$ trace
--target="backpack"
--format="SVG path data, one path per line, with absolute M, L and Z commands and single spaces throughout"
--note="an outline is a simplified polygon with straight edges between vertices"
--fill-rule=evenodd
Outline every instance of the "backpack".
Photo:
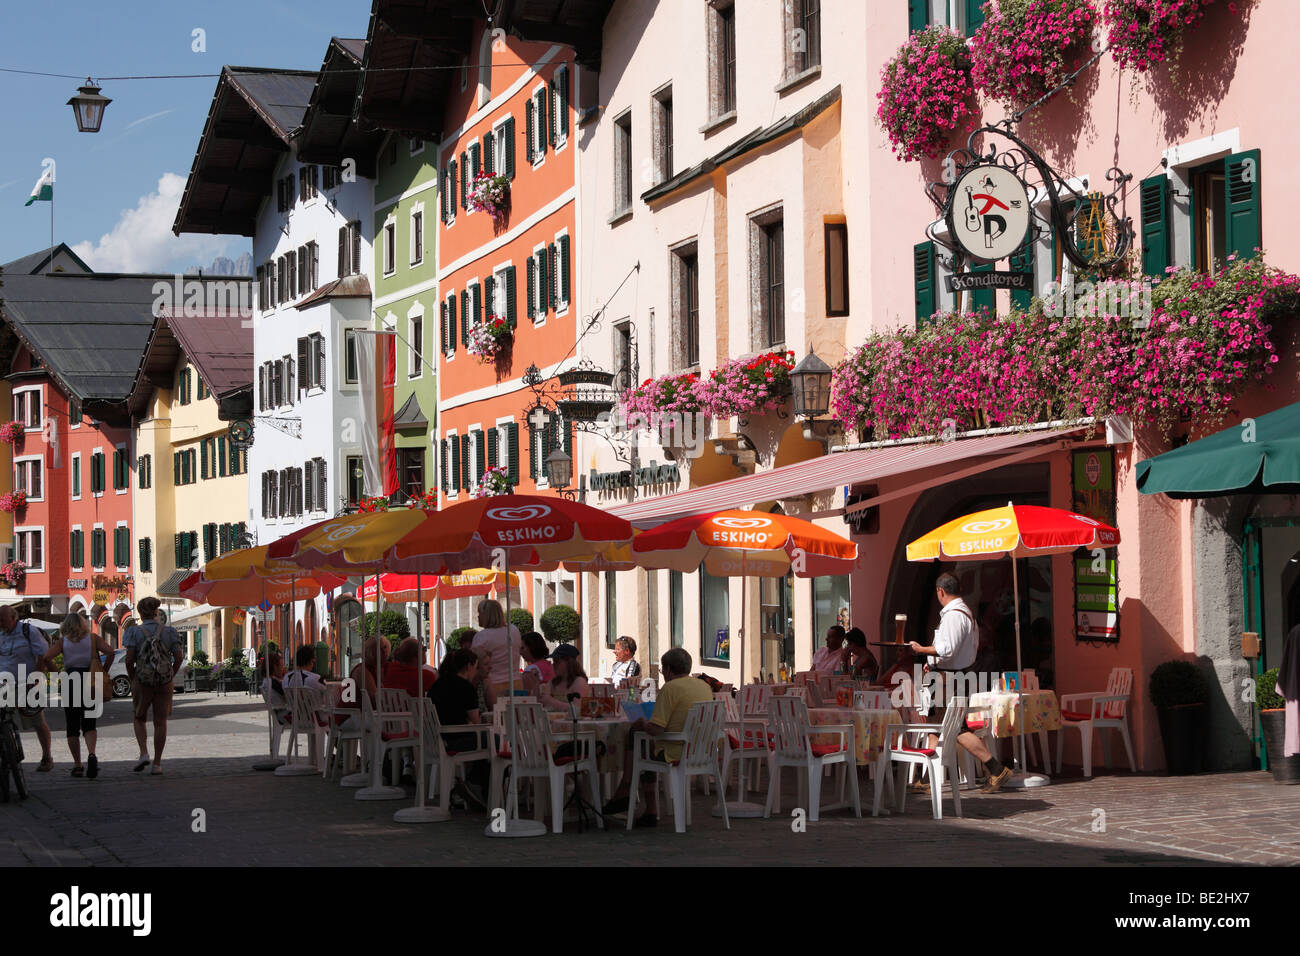
M 140 683 L 154 686 L 170 684 L 174 675 L 174 657 L 163 641 L 163 627 L 155 622 L 149 622 L 154 624 L 159 628 L 151 635 L 146 635 L 144 641 L 137 645 L 136 652 L 135 674 Z M 144 625 L 139 625 L 138 629 L 145 635 Z

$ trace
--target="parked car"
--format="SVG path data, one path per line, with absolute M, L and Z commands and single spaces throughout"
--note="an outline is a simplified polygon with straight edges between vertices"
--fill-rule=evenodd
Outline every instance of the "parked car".
M 126 653 L 124 649 L 119 648 L 109 672 L 114 699 L 130 696 L 131 690 L 130 679 L 127 674 L 125 662 Z M 189 659 L 185 658 L 175 673 L 173 679 L 173 688 L 175 692 L 184 692 L 185 679 L 189 664 Z M 104 658 L 101 654 L 101 665 Z

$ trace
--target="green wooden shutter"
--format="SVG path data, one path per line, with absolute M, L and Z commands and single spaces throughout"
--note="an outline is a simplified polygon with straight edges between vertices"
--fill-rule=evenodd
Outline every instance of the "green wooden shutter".
M 447 300 L 448 320 L 448 326 L 447 351 L 455 353 L 457 337 L 457 297 L 453 292 Z
M 81 481 L 82 477 L 81 464 L 81 458 L 73 459 L 72 466 L 72 493 L 73 497 L 80 496 L 82 492 Z
M 471 486 L 470 438 L 468 433 L 460 436 L 460 463 L 461 467 L 459 479 L 460 483 L 459 487 L 469 490 Z
M 536 290 L 536 261 L 532 255 L 527 259 L 526 268 L 527 315 L 530 320 L 535 316 Z
M 209 478 L 209 465 L 208 440 L 203 440 L 200 444 L 200 474 L 203 479 Z
M 1143 180 L 1140 184 L 1140 196 L 1142 247 L 1142 267 L 1144 274 L 1158 281 L 1165 277 L 1165 269 L 1170 263 L 1170 224 L 1167 177 L 1162 174 Z
M 496 280 L 494 275 L 487 275 L 484 280 L 484 318 L 491 316 L 495 301 Z
M 915 319 L 918 325 L 929 322 L 936 309 L 935 251 L 933 242 L 925 242 L 914 246 Z
M 546 104 L 547 98 L 545 88 L 536 94 L 534 98 L 534 110 L 540 134 L 536 139 L 536 157 L 544 157 L 547 151 L 550 135 L 548 131 L 550 126 Z
M 439 176 L 440 212 L 440 218 L 445 224 L 448 220 L 448 214 L 449 212 L 447 200 L 448 192 L 448 169 L 445 167 L 441 169 Z
M 218 477 L 226 477 L 228 468 L 228 458 L 226 450 L 226 440 L 224 436 L 218 436 L 216 440 L 216 453 L 217 471 Z
M 529 444 L 530 454 L 529 469 L 530 479 L 536 481 L 538 477 L 538 460 L 539 442 L 543 437 L 535 425 L 534 425 L 530 416 L 528 425 L 529 435 Z
M 909 33 L 926 29 L 929 25 L 929 0 L 908 0 Z
M 467 187 L 472 177 L 472 171 L 469 162 L 468 155 L 462 151 L 460 155 L 460 173 L 459 196 L 460 208 L 467 209 L 466 201 L 467 199 Z
M 520 479 L 518 447 L 518 422 L 509 422 L 506 427 L 507 432 L 508 476 L 512 485 L 518 485 Z
M 494 162 L 494 133 L 490 130 L 482 136 L 482 149 L 484 169 L 494 173 L 498 171 Z
M 557 84 L 559 117 L 558 118 L 558 126 L 560 134 L 567 139 L 569 131 L 569 72 L 566 68 L 560 75 Z
M 557 309 L 557 289 L 558 271 L 557 264 L 558 256 L 556 244 L 552 243 L 547 246 L 548 268 L 547 283 L 546 287 L 547 293 L 547 301 L 549 309 L 553 310 Z
M 448 493 L 449 489 L 448 476 L 449 478 L 449 459 L 448 440 L 445 438 L 441 440 L 440 469 L 441 488 L 444 494 Z
M 965 36 L 972 37 L 979 27 L 984 22 L 985 16 L 983 8 L 986 0 L 965 0 Z
M 1233 154 L 1224 159 L 1226 220 L 1225 227 L 1225 242 L 1228 253 L 1243 259 L 1253 258 L 1262 244 L 1262 229 L 1260 175 L 1260 150 L 1256 149 Z
M 440 332 L 439 347 L 444 353 L 447 349 L 448 333 L 448 311 L 445 299 L 440 305 Z
M 481 478 L 486 468 L 486 446 L 484 433 L 481 429 L 474 432 L 474 442 L 477 470 L 476 474 Z
M 1010 267 L 1012 271 L 1034 273 L 1034 243 L 1031 238 L 1027 238 L 1026 243 L 1010 256 Z M 1012 290 L 1011 295 L 1012 305 L 1017 308 L 1028 309 L 1037 288 L 1036 283 L 1031 279 L 1031 290 Z
M 499 436 L 498 429 L 494 427 L 488 430 L 487 435 L 487 465 L 495 468 L 498 464 L 498 454 Z
M 479 325 L 483 320 L 483 286 L 480 284 L 471 288 L 471 298 L 473 310 L 473 315 L 472 320 L 474 325 Z
M 516 285 L 516 270 L 514 266 L 509 266 L 503 271 L 504 293 L 504 305 L 505 317 L 511 330 L 516 327 L 517 306 Z
M 535 147 L 534 140 L 534 104 L 531 98 L 526 101 L 525 107 L 526 127 L 526 160 L 531 164 L 534 160 Z
M 77 531 L 70 531 L 69 545 L 70 565 L 74 568 L 79 567 L 80 563 L 77 559 L 76 555 L 77 547 Z
M 505 119 L 503 138 L 504 142 L 503 173 L 509 180 L 513 181 L 515 174 L 515 122 L 512 116 Z
M 546 100 L 547 108 L 547 137 L 550 145 L 554 146 L 557 140 L 556 104 L 558 97 L 558 85 L 553 77 L 547 84 Z
M 571 302 L 571 270 L 570 237 L 566 235 L 558 238 L 560 276 L 559 280 L 560 297 L 566 304 Z
M 462 318 L 461 345 L 468 345 L 468 333 L 471 320 L 471 312 L 470 293 L 468 288 L 461 291 L 461 314 Z

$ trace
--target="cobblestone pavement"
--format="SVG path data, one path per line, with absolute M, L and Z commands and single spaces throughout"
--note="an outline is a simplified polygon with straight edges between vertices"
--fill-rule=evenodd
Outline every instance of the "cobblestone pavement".
M 1114 774 L 1083 780 L 1066 776 L 1043 790 L 963 797 L 964 818 L 953 817 L 948 799 L 942 821 L 931 820 L 928 797 L 911 796 L 904 814 L 872 819 L 865 779 L 863 820 L 838 810 L 799 833 L 791 827 L 792 788 L 784 795 L 782 819 L 734 821 L 731 833 L 709 814 L 711 799 L 696 793 L 692 828 L 685 835 L 674 834 L 670 819 L 654 830 L 611 829 L 522 840 L 485 840 L 483 816 L 456 812 L 450 822 L 423 826 L 394 824 L 392 812 L 410 802 L 359 803 L 352 792 L 314 776 L 285 778 L 252 771 L 251 764 L 266 751 L 265 714 L 256 698 L 191 694 L 177 697 L 161 778 L 129 772 L 135 753 L 127 701 L 112 702 L 100 727 L 101 775 L 95 780 L 71 777 L 61 713 L 50 711 L 56 766 L 52 773 L 34 773 L 33 756 L 40 756 L 33 733 L 24 734 L 31 797 L 21 804 L 0 805 L 0 865 L 378 865 L 571 864 L 620 861 L 644 864 L 997 865 L 1300 865 L 1300 787 L 1275 786 L 1264 772 L 1176 778 Z M 206 832 L 193 832 L 195 810 L 206 814 Z M 1101 811 L 1106 832 L 1093 832 Z

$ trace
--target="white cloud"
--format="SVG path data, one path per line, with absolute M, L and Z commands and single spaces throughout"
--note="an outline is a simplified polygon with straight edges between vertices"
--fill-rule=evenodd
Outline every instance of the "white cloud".
M 234 237 L 190 234 L 174 236 L 171 230 L 186 182 L 184 177 L 171 172 L 162 174 L 155 191 L 140 198 L 134 208 L 123 210 L 113 229 L 94 242 L 88 240 L 76 244 L 72 249 L 96 272 L 164 272 L 183 271 L 190 266 L 207 264 L 214 256 L 227 254 L 240 240 Z

